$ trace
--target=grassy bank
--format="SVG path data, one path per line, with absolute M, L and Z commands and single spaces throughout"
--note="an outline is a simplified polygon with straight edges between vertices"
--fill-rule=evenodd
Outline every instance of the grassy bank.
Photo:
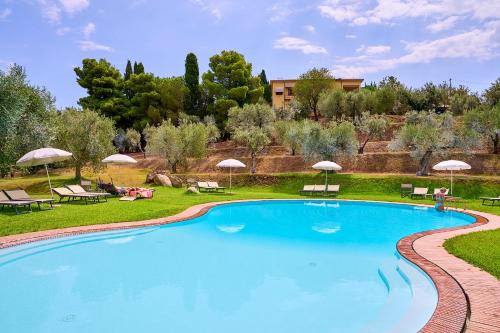
M 495 230 L 478 232 L 460 236 L 450 239 L 445 242 L 444 246 L 448 252 L 490 273 L 500 279 L 500 229 Z

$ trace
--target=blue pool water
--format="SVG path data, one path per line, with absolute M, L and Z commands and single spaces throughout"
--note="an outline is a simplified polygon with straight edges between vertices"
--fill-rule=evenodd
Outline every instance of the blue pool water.
M 188 221 L 171 225 L 62 238 L 20 246 L 0 251 L 0 333 L 48 332 L 52 333 L 115 332 L 231 333 L 360 332 L 417 332 L 432 315 L 437 301 L 436 290 L 428 277 L 397 254 L 396 243 L 402 237 L 420 231 L 468 224 L 474 221 L 472 217 L 457 213 L 439 213 L 432 209 L 401 205 L 310 200 L 304 201 L 269 201 L 223 205 L 212 209 L 204 216 Z

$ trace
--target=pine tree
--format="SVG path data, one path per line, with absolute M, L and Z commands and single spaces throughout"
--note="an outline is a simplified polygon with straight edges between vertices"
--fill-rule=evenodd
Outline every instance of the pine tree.
M 265 100 L 269 103 L 273 102 L 272 101 L 272 96 L 271 87 L 267 79 L 267 77 L 265 71 L 263 69 L 259 75 L 261 82 L 261 83 L 264 88 L 264 94 L 263 96 Z
M 124 75 L 124 80 L 129 80 L 131 75 L 133 74 L 133 70 L 132 67 L 130 59 L 129 61 L 128 59 Z
M 189 91 L 189 95 L 186 100 L 185 111 L 189 114 L 197 115 L 201 117 L 204 115 L 200 114 L 199 105 L 200 96 L 199 77 L 199 68 L 197 58 L 194 53 L 190 53 L 186 56 L 185 65 L 185 73 L 184 77 L 185 83 Z

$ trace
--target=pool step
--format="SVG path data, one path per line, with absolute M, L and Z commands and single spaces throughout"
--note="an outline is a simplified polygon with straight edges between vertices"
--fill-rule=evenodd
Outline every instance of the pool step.
M 400 260 L 394 259 L 380 265 L 378 269 L 378 275 L 385 286 L 388 294 L 385 303 L 381 308 L 372 321 L 368 322 L 359 332 L 374 333 L 386 332 L 391 331 L 394 326 L 399 322 L 399 318 L 404 317 L 410 305 L 409 300 L 411 300 L 411 287 L 401 274 L 398 265 Z

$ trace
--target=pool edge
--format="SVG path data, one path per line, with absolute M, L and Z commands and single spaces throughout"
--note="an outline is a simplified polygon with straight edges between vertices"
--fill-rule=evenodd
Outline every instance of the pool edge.
M 424 271 L 431 279 L 436 287 L 438 295 L 438 303 L 431 318 L 419 332 L 424 333 L 444 332 L 449 333 L 461 333 L 466 331 L 471 314 L 471 307 L 466 292 L 456 278 L 430 259 L 427 259 L 414 248 L 415 242 L 427 236 L 447 233 L 460 230 L 472 229 L 468 232 L 480 231 L 476 228 L 489 223 L 489 219 L 483 215 L 490 215 L 488 214 L 474 211 L 470 212 L 461 212 L 477 219 L 474 223 L 458 227 L 433 230 L 416 233 L 405 237 L 398 241 L 397 250 L 401 255 Z M 167 217 L 142 221 L 128 222 L 122 222 L 48 230 L 27 233 L 0 237 L 0 249 L 56 238 L 80 235 L 90 233 L 138 228 L 162 225 L 185 221 L 204 215 L 213 207 L 233 203 L 268 201 L 278 201 L 311 200 L 309 199 L 254 199 L 250 200 L 239 200 L 205 203 L 192 206 L 180 213 Z M 335 201 L 355 201 L 430 207 L 430 205 L 366 200 L 325 199 Z M 315 200 L 326 200 L 324 199 L 311 199 Z

